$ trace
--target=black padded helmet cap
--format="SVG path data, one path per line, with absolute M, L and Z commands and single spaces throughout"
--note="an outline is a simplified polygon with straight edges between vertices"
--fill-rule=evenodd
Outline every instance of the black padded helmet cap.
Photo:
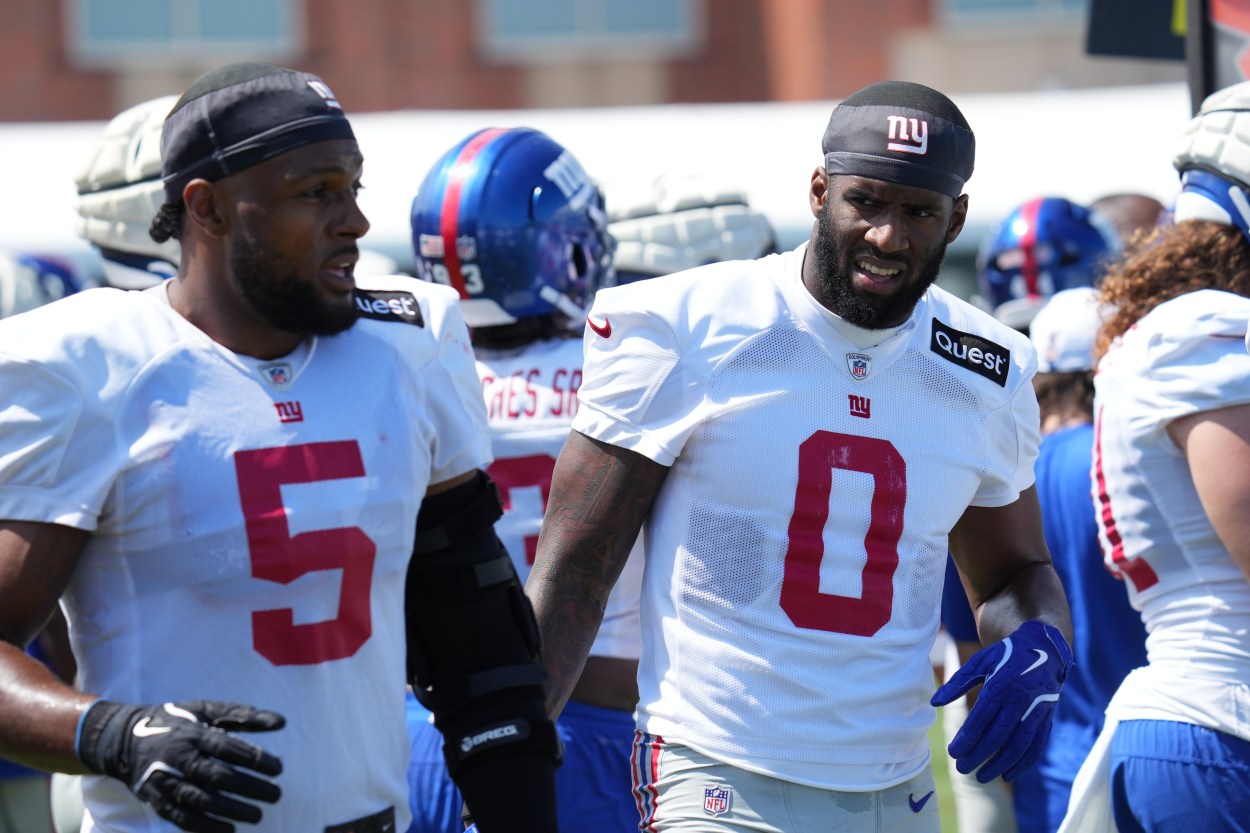
M 195 177 L 215 181 L 306 144 L 330 140 L 355 138 L 347 117 L 328 86 L 315 75 L 265 63 L 241 63 L 210 71 L 193 82 L 179 99 L 165 120 L 161 138 L 162 176 L 167 200 L 180 200 L 183 187 Z
M 964 116 L 950 99 L 938 91 L 917 83 L 898 81 L 884 81 L 863 88 L 838 104 L 833 111 L 822 141 L 826 170 L 830 175 L 845 174 L 877 179 L 934 190 L 954 198 L 959 196 L 973 169 L 975 150 L 974 135 Z

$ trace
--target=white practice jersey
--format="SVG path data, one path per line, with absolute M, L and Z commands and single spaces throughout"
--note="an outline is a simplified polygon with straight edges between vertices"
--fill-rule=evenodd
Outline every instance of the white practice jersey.
M 473 371 L 473 356 L 455 292 L 407 278 L 372 277 L 356 297 L 364 318 L 342 335 L 312 339 L 283 360 L 259 361 L 230 353 L 172 310 L 161 286 L 144 292 L 94 289 L 0 323 L 0 412 L 0 517 L 73 526 L 92 532 L 63 601 L 85 690 L 124 704 L 210 699 L 250 704 L 285 714 L 286 728 L 250 738 L 283 759 L 282 797 L 251 830 L 312 833 L 394 807 L 400 831 L 409 819 L 406 778 L 404 586 L 418 507 L 428 486 L 490 463 L 484 411 Z M 95 776 L 84 779 L 90 831 L 173 831 L 116 780 Z
M 1092 488 L 1106 565 L 1123 578 L 1132 605 L 1141 612 L 1147 631 L 1148 666 L 1126 680 L 1110 709 L 1119 719 L 1168 719 L 1188 722 L 1250 738 L 1250 584 L 1224 547 L 1202 508 L 1185 458 L 1167 433 L 1170 422 L 1187 415 L 1250 403 L 1250 357 L 1246 343 L 1250 299 L 1214 289 L 1189 293 L 1158 306 L 1118 339 L 1101 361 L 1095 380 L 1096 441 L 1092 472 Z
M 589 318 L 576 430 L 672 466 L 645 529 L 640 728 L 737 766 L 808 785 L 845 790 L 875 790 L 903 782 L 927 767 L 934 683 L 929 654 L 936 636 L 949 532 L 968 506 L 1006 506 L 1031 484 L 1038 443 L 1038 410 L 1031 384 L 1036 356 L 1024 337 L 935 286 L 922 298 L 909 321 L 876 347 L 856 349 L 800 282 L 804 247 L 758 260 L 719 263 L 669 277 L 599 292 Z
M 513 560 L 522 582 L 526 581 L 533 564 L 540 530 L 550 490 L 554 466 L 578 408 L 578 394 L 582 377 L 583 344 L 579 338 L 546 340 L 517 350 L 478 350 L 477 371 L 482 383 L 495 462 L 488 469 L 505 502 L 505 515 L 494 526 Z M 637 660 L 642 649 L 639 616 L 642 570 L 641 546 L 636 545 L 609 597 L 601 626 L 590 655 Z

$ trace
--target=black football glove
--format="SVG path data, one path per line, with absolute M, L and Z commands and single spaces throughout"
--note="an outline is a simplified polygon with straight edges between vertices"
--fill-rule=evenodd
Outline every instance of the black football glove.
M 93 771 L 119 779 L 161 817 L 192 833 L 233 833 L 235 826 L 222 819 L 256 824 L 261 818 L 261 810 L 255 804 L 231 798 L 227 793 L 255 801 L 276 802 L 282 793 L 274 782 L 251 774 L 247 769 L 266 776 L 277 776 L 283 768 L 280 759 L 230 732 L 264 732 L 283 728 L 286 719 L 277 713 L 237 704 L 204 700 L 148 706 L 134 706 L 99 700 L 91 705 L 81 719 L 75 751 L 82 762 Z

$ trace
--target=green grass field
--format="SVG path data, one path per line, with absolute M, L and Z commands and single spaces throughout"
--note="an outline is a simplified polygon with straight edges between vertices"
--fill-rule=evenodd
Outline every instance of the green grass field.
M 956 833 L 958 829 L 953 795 L 951 790 L 949 770 L 951 760 L 945 749 L 945 741 L 943 736 L 941 710 L 939 709 L 937 719 L 931 728 L 928 735 L 931 749 L 932 765 L 943 833 Z

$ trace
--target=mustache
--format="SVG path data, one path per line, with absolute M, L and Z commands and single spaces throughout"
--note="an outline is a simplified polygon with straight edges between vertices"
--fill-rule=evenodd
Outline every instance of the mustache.
M 906 270 L 911 268 L 912 264 L 911 258 L 888 254 L 884 253 L 876 247 L 869 244 L 857 248 L 851 255 L 851 262 L 866 257 L 872 258 L 895 267 Z
M 333 260 L 345 255 L 350 255 L 359 260 L 360 251 L 358 246 L 354 245 L 347 245 L 332 251 L 324 260 Z

